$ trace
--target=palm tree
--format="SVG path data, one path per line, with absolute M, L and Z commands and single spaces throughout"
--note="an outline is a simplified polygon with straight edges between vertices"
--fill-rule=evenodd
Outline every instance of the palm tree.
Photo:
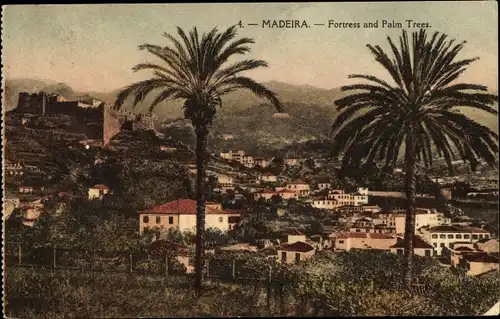
M 242 72 L 268 66 L 265 61 L 250 59 L 229 64 L 228 60 L 237 55 L 245 54 L 250 52 L 249 44 L 255 43 L 253 39 L 249 38 L 234 39 L 236 35 L 236 25 L 221 33 L 215 28 L 199 37 L 196 27 L 187 35 L 180 27 L 176 28 L 180 40 L 167 33 L 163 34 L 170 42 L 170 46 L 163 46 L 148 44 L 140 45 L 139 50 L 145 50 L 162 60 L 162 65 L 149 63 L 137 64 L 132 70 L 151 70 L 155 74 L 152 78 L 132 84 L 120 92 L 114 106 L 119 109 L 129 97 L 134 97 L 133 105 L 143 101 L 148 94 L 153 93 L 157 96 L 148 108 L 150 113 L 162 102 L 168 100 L 184 100 L 183 106 L 185 118 L 190 120 L 195 128 L 196 142 L 196 159 L 197 171 L 196 184 L 197 216 L 196 231 L 195 284 L 197 291 L 201 291 L 204 263 L 205 203 L 205 190 L 206 168 L 208 158 L 207 147 L 207 140 L 208 130 L 216 114 L 217 107 L 221 107 L 221 97 L 226 94 L 239 89 L 246 89 L 269 101 L 281 112 L 282 106 L 275 93 L 250 78 L 239 75 Z
M 401 151 L 404 157 L 406 169 L 405 190 L 407 201 L 405 228 L 405 271 L 402 277 L 407 288 L 412 284 L 412 270 L 415 197 L 416 189 L 416 165 L 421 162 L 426 167 L 432 166 L 435 153 L 444 157 L 449 170 L 453 172 L 452 161 L 457 155 L 470 163 L 474 169 L 482 158 L 490 165 L 495 166 L 498 149 L 498 135 L 489 128 L 469 118 L 456 108 L 463 107 L 484 111 L 497 115 L 497 111 L 492 108 L 499 98 L 488 93 L 486 86 L 471 84 L 452 84 L 476 58 L 456 60 L 457 55 L 463 47 L 465 42 L 454 44 L 454 40 L 447 40 L 447 36 L 436 32 L 430 38 L 424 29 L 412 34 L 411 45 L 406 30 L 399 39 L 399 47 L 388 37 L 393 56 L 392 58 L 379 46 L 367 45 L 377 62 L 383 66 L 393 80 L 392 84 L 372 75 L 350 75 L 349 78 L 365 80 L 367 83 L 344 86 L 342 91 L 354 91 L 349 95 L 334 102 L 341 112 L 333 125 L 334 143 L 331 156 L 338 156 L 343 153 L 342 165 L 343 171 L 374 161 L 384 161 L 386 166 L 394 167 Z

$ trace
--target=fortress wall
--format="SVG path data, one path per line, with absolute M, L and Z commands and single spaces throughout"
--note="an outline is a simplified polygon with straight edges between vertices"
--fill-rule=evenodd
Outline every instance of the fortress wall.
M 116 111 L 114 111 L 108 108 L 104 108 L 103 134 L 103 145 L 107 145 L 112 137 L 118 133 L 120 132 L 120 128 L 123 123 L 119 118 L 116 113 Z
M 45 114 L 46 106 L 48 99 L 47 94 L 43 92 L 30 94 L 31 93 L 21 92 L 18 99 L 17 109 L 22 112 L 37 114 Z

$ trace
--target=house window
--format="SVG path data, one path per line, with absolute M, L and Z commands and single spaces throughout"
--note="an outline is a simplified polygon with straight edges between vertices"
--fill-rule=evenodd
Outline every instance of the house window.
M 483 237 L 483 235 L 481 233 L 479 236 L 479 239 L 482 239 Z
M 300 262 L 301 257 L 300 254 L 301 253 L 295 253 L 295 261 L 296 263 Z
M 466 234 L 462 237 L 464 237 L 464 239 L 470 239 L 470 235 Z
M 436 247 L 437 247 L 437 243 L 433 243 L 433 246 Z
M 404 251 L 403 249 L 397 249 L 397 254 L 399 255 L 403 255 Z
M 143 216 L 143 223 L 149 223 L 149 216 Z
M 219 217 L 218 219 L 220 224 L 221 223 L 223 222 L 223 217 Z
M 174 217 L 173 216 L 169 216 L 169 220 L 168 218 L 169 224 L 173 224 L 174 222 Z
M 462 235 L 460 234 L 458 234 L 454 236 L 456 237 L 454 238 L 458 239 L 462 239 Z
M 431 250 L 427 249 L 426 251 L 425 249 L 425 256 L 430 257 L 432 254 Z
M 472 238 L 473 240 L 477 240 L 478 239 L 478 235 L 476 234 L 472 234 Z
M 281 258 L 282 262 L 286 262 L 286 252 L 282 252 L 281 254 Z
M 356 232 L 360 232 L 361 230 L 360 229 L 356 229 Z
M 344 240 L 339 240 L 339 244 L 344 244 Z
M 440 243 L 440 247 L 443 248 L 441 247 L 445 247 L 445 243 Z
M 433 234 L 432 237 L 433 239 L 437 239 L 438 237 L 438 235 L 437 234 Z
M 162 217 L 158 216 L 156 218 L 156 224 L 160 224 L 161 222 L 161 218 Z
M 487 235 L 486 233 L 484 236 L 485 239 L 488 239 L 489 237 L 488 233 Z
M 447 237 L 443 234 L 440 234 L 439 237 L 440 239 L 444 239 Z
M 448 236 L 448 239 L 453 239 L 454 238 L 453 234 L 448 234 L 447 238 Z

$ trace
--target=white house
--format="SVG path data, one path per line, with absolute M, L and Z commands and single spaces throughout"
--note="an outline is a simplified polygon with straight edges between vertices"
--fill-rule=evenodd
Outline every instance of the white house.
M 104 195 L 109 193 L 110 192 L 110 188 L 107 186 L 103 184 L 96 184 L 88 189 L 88 196 L 89 200 L 95 199 L 96 198 L 100 198 Z
M 260 181 L 267 182 L 277 182 L 277 176 L 269 172 L 265 172 L 265 173 L 260 174 L 259 179 Z
M 166 204 L 154 207 L 145 211 L 139 212 L 139 230 L 141 235 L 145 229 L 157 229 L 161 232 L 165 232 L 172 228 L 176 228 L 182 231 L 196 232 L 196 201 L 189 199 L 181 199 L 166 203 Z M 205 228 L 215 228 L 223 231 L 227 231 L 233 229 L 240 219 L 241 214 L 234 211 L 226 211 L 221 209 L 218 203 L 211 203 L 206 208 L 206 220 Z
M 311 206 L 320 209 L 329 209 L 331 210 L 336 208 L 337 206 L 338 208 L 337 202 L 335 199 L 321 198 L 316 198 L 318 199 L 313 199 Z
M 309 184 L 301 180 L 297 179 L 288 183 L 287 182 L 286 189 L 292 191 L 296 193 L 300 196 L 308 196 L 310 192 L 310 188 Z
M 254 161 L 255 166 L 259 166 L 263 168 L 267 168 L 270 164 L 271 163 L 267 160 L 261 157 L 256 157 L 255 156 Z
M 435 250 L 437 255 L 442 255 L 442 248 L 445 247 L 451 248 L 453 243 L 460 242 L 470 243 L 474 243 L 481 239 L 487 238 L 491 237 L 489 233 L 485 230 L 479 228 L 465 227 L 460 227 L 448 225 L 442 225 L 438 226 L 432 227 L 427 231 L 424 227 L 422 230 L 423 238 L 428 242 L 432 244 Z
M 330 189 L 331 189 L 332 185 L 329 183 L 318 183 L 317 187 L 319 190 Z
M 241 162 L 245 167 L 252 168 L 255 166 L 254 160 L 253 156 L 249 155 L 245 155 L 241 157 Z
M 230 175 L 219 173 L 217 173 L 217 177 L 218 185 L 222 187 L 229 186 L 233 186 L 234 180 L 234 178 Z

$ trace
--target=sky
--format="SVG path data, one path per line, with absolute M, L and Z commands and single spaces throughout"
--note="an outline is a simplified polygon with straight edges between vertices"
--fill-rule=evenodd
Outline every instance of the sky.
M 375 61 L 365 44 L 380 45 L 388 50 L 387 36 L 396 37 L 401 34 L 401 28 L 381 28 L 381 20 L 406 23 L 407 19 L 430 24 L 429 32 L 440 31 L 459 41 L 467 40 L 459 58 L 480 57 L 464 75 L 463 81 L 485 84 L 496 92 L 498 79 L 498 5 L 496 1 L 460 2 L 353 3 L 299 3 L 193 4 L 61 5 L 14 5 L 3 7 L 2 57 L 4 78 L 34 78 L 67 83 L 77 91 L 110 91 L 151 76 L 146 70 L 135 73 L 130 69 L 136 64 L 153 60 L 147 52 L 137 50 L 138 46 L 145 43 L 167 45 L 168 40 L 161 35 L 165 32 L 175 34 L 176 25 L 188 30 L 195 26 L 201 31 L 208 31 L 215 26 L 222 30 L 241 21 L 245 28 L 238 28 L 238 36 L 255 38 L 249 58 L 265 59 L 270 67 L 252 71 L 248 75 L 259 81 L 277 81 L 300 85 L 309 85 L 324 88 L 334 88 L 349 83 L 348 74 L 365 73 L 385 77 L 385 72 Z M 262 20 L 304 20 L 312 27 L 283 29 L 262 27 Z M 379 28 L 328 28 L 329 19 L 335 22 L 379 22 Z M 314 27 L 315 23 L 327 25 Z M 257 27 L 248 25 L 257 22 Z

